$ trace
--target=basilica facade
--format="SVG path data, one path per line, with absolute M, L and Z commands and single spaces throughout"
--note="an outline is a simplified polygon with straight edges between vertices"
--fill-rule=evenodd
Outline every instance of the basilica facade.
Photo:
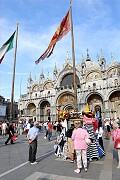
M 102 115 L 102 119 L 107 118 L 115 119 L 120 118 L 120 63 L 115 61 L 113 57 L 111 57 L 111 61 L 109 65 L 106 65 L 106 59 L 101 51 L 101 56 L 97 61 L 93 61 L 90 57 L 88 53 L 86 58 L 82 57 L 81 63 L 76 66 L 76 75 L 77 97 L 77 111 L 82 112 L 85 108 L 86 104 L 88 103 L 90 111 L 95 113 L 98 109 Z M 73 112 L 75 108 L 74 81 L 73 83 L 74 76 L 73 73 L 73 63 L 71 59 L 67 57 L 61 70 L 57 70 L 56 63 L 53 72 L 53 76 L 51 80 L 48 73 L 46 79 L 42 70 L 39 78 L 39 82 L 33 80 L 31 74 L 28 78 L 27 90 L 26 94 L 22 95 L 19 100 L 18 107 L 19 107 L 20 117 L 26 117 L 33 118 L 33 120 L 37 120 L 42 122 L 46 121 L 50 118 L 52 122 L 58 120 L 58 109 L 65 111 Z

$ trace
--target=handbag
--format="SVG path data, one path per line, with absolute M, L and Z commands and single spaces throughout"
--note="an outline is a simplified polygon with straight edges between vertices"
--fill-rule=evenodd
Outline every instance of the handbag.
M 88 145 L 91 144 L 91 140 L 88 138 L 85 139 L 85 140 Z
M 116 139 L 114 143 L 114 148 L 119 149 L 120 149 L 120 139 Z
M 12 141 L 16 141 L 17 139 L 17 137 L 16 136 L 12 136 L 11 140 L 12 138 Z
M 101 146 L 97 144 L 97 148 L 100 159 L 101 158 L 104 156 L 105 156 L 105 151 L 100 147 Z
M 23 132 L 28 133 L 29 129 L 25 129 L 25 131 Z

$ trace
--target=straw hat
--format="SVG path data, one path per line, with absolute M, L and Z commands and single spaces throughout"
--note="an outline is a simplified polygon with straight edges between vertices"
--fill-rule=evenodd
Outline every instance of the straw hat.
M 89 108 L 88 103 L 87 103 L 84 111 L 82 111 L 82 115 L 85 115 L 91 117 L 95 117 L 95 115 L 91 112 Z
M 84 112 L 88 113 L 86 112 L 90 112 L 90 110 L 87 102 Z

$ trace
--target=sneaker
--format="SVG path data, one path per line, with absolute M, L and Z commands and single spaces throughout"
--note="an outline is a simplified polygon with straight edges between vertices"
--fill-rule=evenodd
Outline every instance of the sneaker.
M 80 173 L 80 169 L 77 169 L 73 171 L 76 173 Z
M 5 144 L 6 145 L 7 145 L 6 141 Z
M 36 162 L 31 163 L 31 165 L 35 165 L 39 163 L 35 161 Z
M 70 160 L 70 163 L 74 163 L 74 160 Z
M 62 158 L 65 160 L 67 160 L 67 158 L 65 157 Z
M 87 168 L 85 168 L 85 172 L 87 172 Z
M 90 158 L 89 161 L 92 161 L 92 158 Z
M 118 164 L 117 169 L 120 169 L 120 165 L 119 166 Z

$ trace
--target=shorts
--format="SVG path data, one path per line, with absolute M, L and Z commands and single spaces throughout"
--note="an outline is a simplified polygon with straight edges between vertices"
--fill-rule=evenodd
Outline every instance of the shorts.
M 70 138 L 68 138 L 68 149 L 69 153 L 74 153 L 74 144 L 72 139 Z

